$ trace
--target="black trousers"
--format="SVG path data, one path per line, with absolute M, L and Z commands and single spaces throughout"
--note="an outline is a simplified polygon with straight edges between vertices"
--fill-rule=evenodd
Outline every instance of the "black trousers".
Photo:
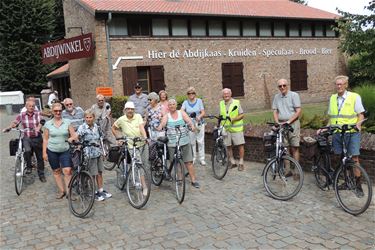
M 23 146 L 25 150 L 25 154 L 24 154 L 26 162 L 28 168 L 31 168 L 31 160 L 32 154 L 34 151 L 37 161 L 37 171 L 39 176 L 44 176 L 44 164 L 42 150 L 43 140 L 41 136 L 32 138 L 28 137 L 24 137 L 23 140 Z

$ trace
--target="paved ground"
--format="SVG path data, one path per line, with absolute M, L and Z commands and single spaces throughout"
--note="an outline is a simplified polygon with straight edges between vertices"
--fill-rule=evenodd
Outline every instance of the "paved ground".
M 0 137 L 1 143 L 1 157 L 0 178 L 1 186 L 0 199 L 1 203 L 0 218 L 1 231 L 0 236 L 0 249 L 95 249 L 111 249 L 116 248 L 137 249 L 141 248 L 148 249 L 214 249 L 218 248 L 241 249 L 257 248 L 264 249 L 284 248 L 289 249 L 307 248 L 312 249 L 337 248 L 350 249 L 375 249 L 375 207 L 373 202 L 370 208 L 362 216 L 355 217 L 346 213 L 339 207 L 333 191 L 323 192 L 317 188 L 310 173 L 306 174 L 304 185 L 298 196 L 287 202 L 276 201 L 266 195 L 260 175 L 263 165 L 258 163 L 247 162 L 245 172 L 231 170 L 222 182 L 213 178 L 210 168 L 197 167 L 197 171 L 202 188 L 198 190 L 189 185 L 183 205 L 178 205 L 173 190 L 168 184 L 163 183 L 161 187 L 153 187 L 149 201 L 144 209 L 138 210 L 131 207 L 125 195 L 116 188 L 114 172 L 105 172 L 105 188 L 112 193 L 114 197 L 103 202 L 95 202 L 93 213 L 89 218 L 79 219 L 70 214 L 67 199 L 55 200 L 55 184 L 49 168 L 47 168 L 47 183 L 41 183 L 38 178 L 27 186 L 21 196 L 17 196 L 14 190 L 13 169 L 14 159 L 8 156 L 8 141 L 12 135 L 3 133 Z M 1 128 L 12 118 L 1 113 Z

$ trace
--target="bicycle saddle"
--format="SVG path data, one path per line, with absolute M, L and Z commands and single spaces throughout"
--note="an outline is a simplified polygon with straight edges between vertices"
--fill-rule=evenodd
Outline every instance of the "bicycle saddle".
M 163 143 L 167 143 L 168 142 L 168 138 L 165 136 L 157 138 L 157 141 Z

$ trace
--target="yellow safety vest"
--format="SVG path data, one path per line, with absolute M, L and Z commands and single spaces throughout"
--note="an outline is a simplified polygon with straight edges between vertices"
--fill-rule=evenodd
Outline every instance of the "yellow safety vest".
M 220 103 L 220 114 L 224 119 L 229 115 L 230 118 L 232 119 L 237 116 L 239 115 L 239 113 L 240 101 L 238 100 L 233 99 L 232 103 L 230 105 L 228 110 L 228 114 L 227 113 L 227 112 L 224 100 L 223 99 Z M 227 131 L 232 133 L 241 132 L 243 131 L 243 119 L 231 123 L 228 121 L 224 122 L 226 121 L 225 120 L 221 122 L 222 126 L 225 123 L 225 128 Z M 236 110 L 232 111 L 235 106 L 239 107 Z
M 351 92 L 347 91 L 347 96 L 340 107 L 338 104 L 337 100 L 338 94 L 335 94 L 331 96 L 330 101 L 330 111 L 329 115 L 330 119 L 330 124 L 333 125 L 338 124 L 336 125 L 351 124 L 356 124 L 358 120 L 357 114 L 355 111 L 355 102 L 357 98 L 358 94 Z

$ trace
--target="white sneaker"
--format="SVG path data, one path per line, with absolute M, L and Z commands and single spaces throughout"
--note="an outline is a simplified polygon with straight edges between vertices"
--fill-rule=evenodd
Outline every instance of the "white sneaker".
M 205 160 L 203 160 L 199 163 L 203 166 L 206 166 L 206 164 Z
M 102 195 L 105 199 L 113 197 L 111 196 L 113 195 L 105 190 L 104 189 L 101 193 L 100 191 L 101 197 Z
M 143 191 L 143 195 L 146 196 L 147 196 L 148 190 L 148 188 L 144 188 Z
M 95 200 L 98 201 L 103 201 L 106 199 L 100 194 L 102 193 L 96 193 L 95 196 Z

